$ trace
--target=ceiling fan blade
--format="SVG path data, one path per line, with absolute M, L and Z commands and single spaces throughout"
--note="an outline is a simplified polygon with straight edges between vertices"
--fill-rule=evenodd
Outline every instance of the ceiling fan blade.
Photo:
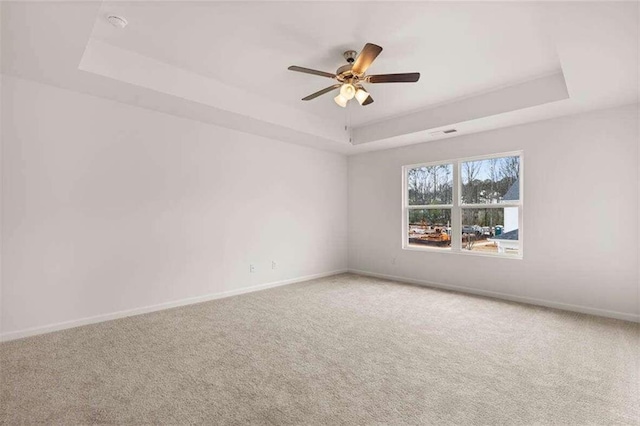
M 301 100 L 306 101 L 314 99 L 322 95 L 330 92 L 334 90 L 339 88 L 342 84 L 336 84 L 326 88 L 309 95 Z
M 361 51 L 352 67 L 352 72 L 357 75 L 361 75 L 365 73 L 368 68 L 381 52 L 383 49 L 379 46 L 371 43 L 367 43 Z
M 362 106 L 366 106 L 374 102 L 374 101 L 370 94 L 362 104 Z
M 420 73 L 402 73 L 398 74 L 391 74 L 371 75 L 366 78 L 369 83 L 408 83 L 417 82 L 420 77 Z
M 330 73 L 311 69 L 297 66 L 289 66 L 288 70 L 300 72 L 310 74 L 326 77 L 330 78 L 334 78 L 337 76 L 334 74 Z

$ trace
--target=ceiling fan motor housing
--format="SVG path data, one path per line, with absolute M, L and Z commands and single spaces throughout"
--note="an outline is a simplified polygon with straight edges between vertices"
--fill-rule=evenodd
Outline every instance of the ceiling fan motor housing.
M 352 67 L 351 63 L 346 65 L 342 66 L 336 71 L 336 78 L 340 81 L 344 81 L 352 77 L 353 77 L 352 70 L 351 72 Z
M 343 53 L 343 56 L 349 64 L 345 65 L 338 68 L 336 72 L 336 78 L 341 82 L 345 82 L 352 83 L 352 79 L 357 78 L 352 72 L 352 66 L 358 56 L 358 52 L 354 50 L 348 50 Z

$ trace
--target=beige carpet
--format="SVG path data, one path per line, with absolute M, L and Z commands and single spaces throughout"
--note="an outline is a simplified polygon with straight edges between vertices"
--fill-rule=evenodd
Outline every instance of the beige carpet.
M 342 275 L 210 302 L 0 344 L 2 412 L 0 420 L 7 424 L 86 424 L 90 423 L 133 424 L 416 424 L 599 424 L 639 424 L 638 380 L 640 328 L 637 324 L 516 304 L 352 275 Z

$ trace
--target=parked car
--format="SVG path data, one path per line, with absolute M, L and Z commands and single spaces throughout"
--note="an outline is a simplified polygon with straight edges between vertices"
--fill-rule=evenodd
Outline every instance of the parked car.
M 476 225 L 463 225 L 462 228 L 462 233 L 465 234 L 471 234 L 477 236 L 483 235 L 482 234 L 481 229 L 480 227 L 480 231 Z
M 490 227 L 483 227 L 482 230 L 482 234 L 485 236 L 489 237 L 493 237 L 494 234 L 492 228 Z

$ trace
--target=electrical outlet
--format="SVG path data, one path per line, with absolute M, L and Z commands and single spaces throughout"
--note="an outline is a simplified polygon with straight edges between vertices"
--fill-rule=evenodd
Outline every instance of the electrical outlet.
M 250 271 L 250 273 L 254 273 L 256 270 L 255 265 L 251 264 L 249 269 Z
M 396 263 L 396 257 L 394 257 L 396 256 L 392 257 L 391 262 L 392 265 L 395 265 Z
M 274 271 L 277 267 L 277 265 L 275 261 L 272 261 L 272 268 Z

